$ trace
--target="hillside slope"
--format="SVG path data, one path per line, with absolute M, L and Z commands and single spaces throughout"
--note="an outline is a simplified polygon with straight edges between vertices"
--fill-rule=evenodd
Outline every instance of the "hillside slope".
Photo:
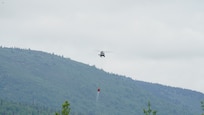
M 143 108 L 147 108 L 147 102 L 150 101 L 153 109 L 158 111 L 157 115 L 194 115 L 201 114 L 200 101 L 204 100 L 204 94 L 189 90 L 164 86 L 162 85 L 133 80 L 124 76 L 108 73 L 93 66 L 91 66 L 60 56 L 39 51 L 27 50 L 15 48 L 0 48 L 0 98 L 13 101 L 34 104 L 51 108 L 60 108 L 62 103 L 67 99 L 71 104 L 71 110 L 72 114 L 87 115 L 97 115 L 101 114 L 106 115 L 143 115 Z M 97 101 L 97 90 L 100 86 L 101 91 Z
M 0 99 L 0 115 L 55 115 L 53 114 L 57 111 L 51 109 L 45 108 L 47 107 L 37 106 L 26 104 L 20 103 L 7 101 Z

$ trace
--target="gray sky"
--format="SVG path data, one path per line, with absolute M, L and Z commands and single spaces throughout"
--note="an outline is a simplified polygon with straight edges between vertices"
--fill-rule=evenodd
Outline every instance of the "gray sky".
M 104 69 L 105 71 L 127 76 L 134 79 L 171 86 L 185 88 L 199 91 L 204 93 L 204 27 L 204 0 L 115 0 L 30 0 L 0 0 L 0 45 L 10 47 L 29 48 L 35 50 L 39 50 L 64 56 L 68 58 Z M 106 58 L 100 59 L 97 54 L 99 50 L 103 50 L 111 52 L 106 54 Z

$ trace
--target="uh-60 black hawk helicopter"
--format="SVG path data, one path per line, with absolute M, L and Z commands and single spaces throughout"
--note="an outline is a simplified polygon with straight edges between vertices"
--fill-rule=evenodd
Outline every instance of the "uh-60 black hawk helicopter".
M 101 57 L 105 57 L 105 53 L 113 53 L 109 51 L 99 51 L 99 54 L 97 54 Z
M 100 51 L 99 56 L 101 57 L 105 57 L 105 55 L 104 51 Z

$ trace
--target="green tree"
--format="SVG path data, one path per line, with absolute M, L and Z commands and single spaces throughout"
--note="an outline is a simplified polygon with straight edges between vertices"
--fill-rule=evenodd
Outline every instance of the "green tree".
M 60 114 L 56 112 L 55 115 L 60 115 Z
M 149 101 L 148 103 L 148 109 L 146 110 L 147 109 L 143 109 L 144 114 L 147 115 L 151 115 L 152 112 L 152 115 L 156 115 L 157 111 L 155 109 L 154 112 L 151 108 L 151 105 Z
M 62 108 L 61 115 L 69 115 L 71 108 L 70 107 L 70 103 L 67 101 L 66 101 L 62 104 Z M 60 113 L 56 112 L 55 115 L 60 115 Z

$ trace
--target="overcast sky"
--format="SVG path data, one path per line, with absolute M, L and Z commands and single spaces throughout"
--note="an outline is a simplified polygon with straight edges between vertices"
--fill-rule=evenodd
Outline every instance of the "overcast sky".
M 93 65 L 106 71 L 126 76 L 138 80 L 171 86 L 185 88 L 202 92 L 204 93 L 204 6 L 204 0 L 0 0 L 0 45 L 10 47 L 29 48 L 33 50 L 39 50 L 63 56 L 86 64 Z M 99 50 L 103 50 L 107 51 L 105 59 L 98 56 Z

